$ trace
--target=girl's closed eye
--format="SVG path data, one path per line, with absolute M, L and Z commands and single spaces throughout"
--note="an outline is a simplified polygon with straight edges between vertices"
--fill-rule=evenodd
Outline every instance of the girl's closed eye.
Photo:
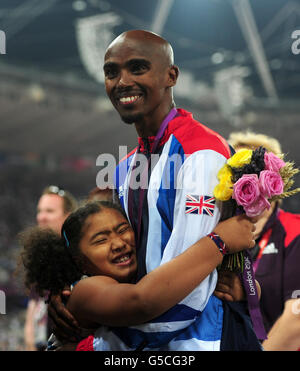
M 130 228 L 130 226 L 129 225 L 125 225 L 121 227 L 118 232 L 120 233 L 120 234 L 125 232 L 129 230 Z
M 93 242 L 93 245 L 102 244 L 106 242 L 107 240 L 107 238 L 103 237 L 104 238 L 99 238 Z

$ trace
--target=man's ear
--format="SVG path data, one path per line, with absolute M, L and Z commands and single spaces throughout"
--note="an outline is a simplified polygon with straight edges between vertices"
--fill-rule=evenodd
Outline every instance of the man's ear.
M 176 85 L 178 76 L 179 74 L 179 68 L 175 65 L 171 65 L 169 68 L 168 75 L 169 73 L 168 79 L 168 83 L 169 83 L 168 87 L 172 87 Z

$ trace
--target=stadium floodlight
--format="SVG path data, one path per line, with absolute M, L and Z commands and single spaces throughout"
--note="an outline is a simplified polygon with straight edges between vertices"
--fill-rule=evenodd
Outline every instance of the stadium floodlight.
M 153 32 L 158 34 L 162 34 L 163 30 L 172 6 L 174 1 L 175 0 L 159 0 L 155 13 L 153 20 L 153 22 L 151 28 Z
M 102 83 L 104 82 L 103 65 L 104 57 L 106 49 L 115 36 L 112 31 L 115 26 L 121 24 L 123 18 L 112 12 L 81 18 L 77 20 L 75 25 L 76 29 L 76 34 L 80 58 L 87 72 L 97 81 Z
M 248 0 L 232 0 L 232 5 L 237 17 L 240 27 L 254 61 L 259 75 L 261 79 L 264 88 L 268 97 L 276 102 L 278 101 L 278 97 L 276 89 L 270 70 L 265 53 L 258 30 L 256 24 L 251 7 Z
M 215 73 L 214 80 L 214 84 L 216 96 L 222 113 L 226 118 L 231 119 L 236 116 L 240 114 L 241 110 L 244 108 L 246 100 L 253 94 L 248 87 L 246 87 L 244 80 L 249 74 L 249 70 L 247 67 L 237 66 L 233 66 L 231 67 L 225 68 Z

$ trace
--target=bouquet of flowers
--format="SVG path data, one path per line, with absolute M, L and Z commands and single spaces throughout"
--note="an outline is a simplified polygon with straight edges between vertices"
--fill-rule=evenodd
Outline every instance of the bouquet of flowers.
M 285 198 L 295 194 L 300 191 L 300 188 L 290 190 L 294 183 L 293 176 L 299 172 L 299 169 L 294 168 L 294 163 L 283 161 L 283 155 L 277 156 L 271 152 L 267 152 L 265 148 L 260 147 L 254 150 L 248 149 L 242 149 L 235 153 L 220 170 L 218 174 L 219 183 L 214 190 L 214 195 L 217 200 L 224 201 L 232 200 L 237 208 L 237 212 L 244 213 L 250 217 L 258 216 L 265 210 L 270 208 L 270 202 Z M 243 252 L 226 256 L 223 262 L 222 268 L 241 272 L 243 265 Z

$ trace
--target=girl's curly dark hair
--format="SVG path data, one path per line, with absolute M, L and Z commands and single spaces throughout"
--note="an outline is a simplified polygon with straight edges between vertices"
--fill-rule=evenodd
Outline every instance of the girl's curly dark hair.
M 96 201 L 88 203 L 69 215 L 62 227 L 62 236 L 60 236 L 50 229 L 43 229 L 39 227 L 32 227 L 24 231 L 19 234 L 19 241 L 23 249 L 20 255 L 20 259 L 25 269 L 24 283 L 29 290 L 33 290 L 43 298 L 47 293 L 57 294 L 66 286 L 70 285 L 82 277 L 84 266 L 84 256 L 80 253 L 79 244 L 83 234 L 84 226 L 86 219 L 91 215 L 100 212 L 104 208 L 112 208 L 117 210 L 125 216 L 123 209 L 117 204 L 106 201 Z
M 57 233 L 50 229 L 43 229 L 39 227 L 33 227 L 26 230 L 20 234 L 19 239 L 23 249 L 21 256 L 21 260 L 25 269 L 25 285 L 29 290 L 33 290 L 42 297 L 49 291 L 56 294 L 62 290 L 65 285 L 69 285 L 79 279 L 81 275 L 79 270 L 72 260 L 71 256 L 66 249 L 63 241 Z

